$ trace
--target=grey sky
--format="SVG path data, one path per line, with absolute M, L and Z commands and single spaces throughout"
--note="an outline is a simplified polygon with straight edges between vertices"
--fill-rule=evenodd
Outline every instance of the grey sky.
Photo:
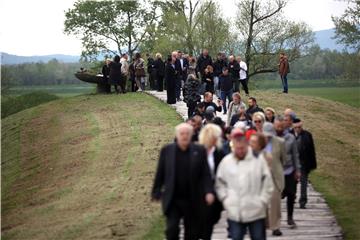
M 72 36 L 68 36 L 63 33 L 64 11 L 73 6 L 74 0 L 0 0 L 0 51 L 18 55 L 43 55 L 56 53 L 78 55 L 81 51 L 81 44 L 79 40 Z M 346 8 L 348 3 L 346 1 L 324 0 L 291 0 L 284 11 L 287 18 L 297 21 L 303 21 L 310 25 L 314 31 L 319 30 L 333 28 L 334 26 L 331 20 L 331 15 L 340 16 Z M 223 14 L 228 17 L 235 17 L 236 13 L 235 0 L 218 0 L 223 10 Z

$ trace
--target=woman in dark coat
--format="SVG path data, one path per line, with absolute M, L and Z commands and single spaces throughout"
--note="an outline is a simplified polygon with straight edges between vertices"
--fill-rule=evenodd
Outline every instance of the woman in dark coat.
M 222 145 L 222 141 L 223 131 L 219 126 L 212 123 L 209 123 L 202 128 L 199 135 L 199 143 L 205 147 L 207 151 L 208 157 L 208 165 L 210 173 L 212 177 L 212 187 L 215 197 L 215 179 L 218 167 L 220 163 L 225 156 L 221 149 Z M 202 230 L 201 239 L 207 240 L 211 240 L 211 236 L 213 231 L 214 226 L 220 219 L 223 208 L 222 204 L 216 197 L 213 204 L 204 206 L 203 210 L 202 221 Z
M 109 87 L 111 87 L 109 83 L 109 79 L 108 81 L 110 71 L 109 64 L 112 61 L 108 59 L 105 62 L 105 63 L 102 68 L 103 80 L 104 81 L 100 84 L 103 85 L 104 89 L 106 93 L 110 93 L 111 92 L 111 88 Z
M 169 56 L 165 71 L 165 77 L 167 89 L 167 103 L 170 104 L 175 104 L 176 102 L 176 91 L 175 93 L 176 86 L 176 82 L 177 74 L 175 68 L 175 61 L 176 61 L 175 57 L 173 57 Z
M 162 59 L 162 57 L 160 53 L 157 53 L 156 55 L 156 59 L 154 62 L 154 66 L 157 85 L 157 91 L 163 91 L 164 81 L 163 81 L 165 73 L 165 64 Z
M 201 84 L 199 80 L 193 74 L 189 74 L 186 82 L 184 86 L 184 101 L 187 105 L 188 109 L 188 118 L 192 117 L 195 111 L 196 106 L 201 100 L 200 92 Z
M 109 65 L 110 70 L 109 74 L 109 78 L 110 84 L 114 86 L 116 93 L 119 93 L 118 86 L 120 84 L 122 76 L 121 69 L 122 64 L 120 62 L 120 58 L 117 54 L 114 58 L 114 61 L 110 62 Z
M 214 94 L 214 78 L 213 67 L 210 65 L 208 65 L 205 70 L 204 73 L 204 75 L 202 75 L 202 82 L 206 84 L 205 87 L 205 92 L 212 92 L 210 93 Z

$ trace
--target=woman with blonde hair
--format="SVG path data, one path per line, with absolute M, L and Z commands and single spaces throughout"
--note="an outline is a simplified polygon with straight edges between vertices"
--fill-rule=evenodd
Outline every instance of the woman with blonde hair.
M 224 154 L 221 149 L 222 145 L 222 139 L 223 133 L 220 127 L 214 124 L 210 123 L 201 129 L 199 136 L 199 144 L 203 145 L 206 148 L 208 156 L 208 165 L 210 173 L 212 177 L 213 190 L 215 194 L 215 182 L 216 172 L 219 165 L 224 156 Z M 221 216 L 222 208 L 221 202 L 217 198 L 212 205 L 204 207 L 202 222 L 202 231 L 201 238 L 205 240 L 210 240 L 212 233 L 214 225 L 218 222 Z

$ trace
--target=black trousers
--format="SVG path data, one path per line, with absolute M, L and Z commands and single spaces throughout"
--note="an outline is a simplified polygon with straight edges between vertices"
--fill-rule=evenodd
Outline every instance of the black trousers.
M 297 182 L 295 178 L 295 171 L 288 175 L 285 175 L 285 187 L 283 191 L 282 196 L 284 199 L 286 196 L 287 200 L 287 211 L 288 219 L 293 219 L 294 203 L 295 205 L 296 194 Z
M 158 74 L 157 79 L 157 90 L 159 91 L 163 91 L 164 87 L 164 80 L 163 82 L 164 76 L 159 76 Z
M 197 104 L 197 102 L 191 101 L 189 101 L 187 105 L 188 107 L 188 118 L 191 118 L 193 115 L 195 111 Z
M 120 85 L 119 83 L 121 89 L 120 89 L 124 94 L 126 91 L 126 85 L 127 77 L 125 76 L 124 75 L 120 81 Z
M 248 85 L 248 79 L 243 79 L 241 80 L 240 81 L 240 82 L 246 94 L 249 94 Z
M 181 200 L 175 200 L 171 205 L 166 215 L 166 229 L 165 234 L 167 240 L 179 240 L 180 227 L 179 226 L 181 218 L 184 224 L 184 240 L 199 240 L 199 218 L 196 212 L 191 207 L 191 201 Z
M 204 211 L 202 217 L 202 226 L 201 239 L 206 240 L 211 240 L 211 237 L 213 232 L 213 228 L 215 224 L 219 221 L 221 217 L 221 213 L 223 209 L 221 202 L 220 203 L 217 199 L 212 205 L 208 206 L 204 206 Z

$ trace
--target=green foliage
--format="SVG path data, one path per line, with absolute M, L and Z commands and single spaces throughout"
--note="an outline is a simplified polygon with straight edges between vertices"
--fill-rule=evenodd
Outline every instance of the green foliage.
M 10 115 L 35 106 L 60 98 L 54 95 L 42 92 L 34 92 L 32 93 L 31 93 L 15 97 L 2 96 L 1 103 L 1 118 L 4 118 Z
M 230 31 L 230 24 L 228 20 L 224 18 L 222 13 L 218 4 L 212 1 L 188 0 L 182 1 L 171 1 L 161 2 L 162 17 L 158 26 L 154 28 L 154 32 L 151 36 L 150 42 L 146 42 L 141 45 L 142 51 L 153 52 L 159 52 L 166 56 L 172 51 L 178 49 L 190 54 L 196 55 L 200 53 L 202 48 L 207 48 L 212 56 L 218 52 L 226 50 L 228 44 L 232 43 L 236 39 Z
M 339 17 L 331 17 L 335 25 L 335 36 L 338 40 L 338 43 L 342 43 L 351 48 L 352 48 L 358 52 L 360 51 L 360 0 L 348 0 L 349 4 L 343 15 Z
M 74 75 L 75 72 L 79 70 L 81 66 L 85 65 L 82 63 L 63 63 L 54 59 L 46 63 L 41 62 L 35 63 L 27 63 L 12 65 L 1 65 L 2 87 L 3 87 L 2 91 L 15 86 L 22 85 L 20 86 L 39 85 L 47 85 L 70 84 L 75 84 L 80 82 Z
M 282 10 L 288 2 L 284 0 L 270 0 L 266 1 L 250 0 L 246 0 L 238 3 L 238 17 L 236 20 L 236 26 L 240 34 L 241 44 L 245 45 L 245 61 L 249 67 L 248 75 L 250 77 L 257 74 L 277 71 L 278 57 L 279 52 L 285 50 L 290 61 L 295 60 L 305 53 L 307 49 L 313 42 L 313 34 L 308 26 L 303 22 L 295 22 L 287 20 L 284 16 Z
M 317 45 L 308 50 L 308 55 L 301 57 L 290 63 L 291 72 L 288 76 L 289 79 L 304 80 L 312 80 L 312 84 L 316 84 L 317 80 L 325 80 L 332 79 L 331 86 L 351 86 L 360 84 L 360 62 L 360 56 L 355 53 L 341 52 L 326 50 L 321 50 Z M 261 76 L 255 76 L 254 80 L 263 79 L 279 79 L 278 73 L 268 73 Z
M 156 16 L 157 4 L 148 4 L 148 2 L 140 3 L 140 1 L 83 1 L 79 0 L 74 3 L 74 7 L 65 12 L 65 33 L 75 35 L 81 37 L 82 42 L 84 49 L 82 53 L 83 58 L 93 60 L 100 52 L 113 55 L 117 53 L 122 54 L 124 45 L 131 58 L 141 42 L 146 41 L 149 31 L 154 23 Z

